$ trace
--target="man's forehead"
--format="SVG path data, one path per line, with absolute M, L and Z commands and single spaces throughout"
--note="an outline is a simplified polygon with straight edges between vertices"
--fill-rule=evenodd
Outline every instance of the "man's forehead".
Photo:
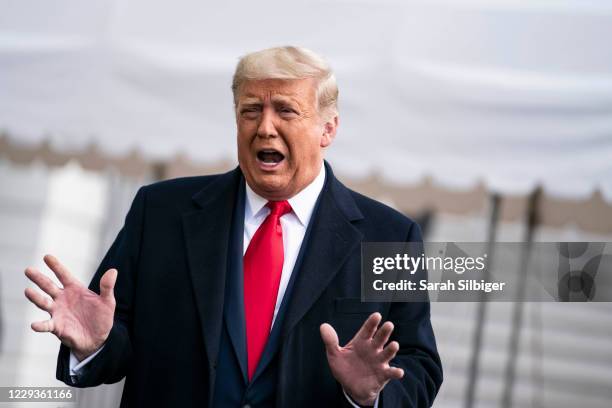
M 276 79 L 252 80 L 248 80 L 243 83 L 238 98 L 242 101 L 251 100 L 255 101 L 265 99 L 302 99 L 314 95 L 315 91 L 314 81 L 309 78 L 304 79 L 292 79 L 288 80 Z

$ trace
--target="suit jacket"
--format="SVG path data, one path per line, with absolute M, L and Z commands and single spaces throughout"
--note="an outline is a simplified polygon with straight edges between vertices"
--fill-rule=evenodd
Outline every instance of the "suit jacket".
M 224 381 L 216 375 L 221 340 L 228 270 L 228 252 L 234 208 L 243 177 L 240 168 L 224 174 L 183 178 L 160 182 L 140 188 L 126 217 L 125 223 L 92 279 L 90 288 L 99 294 L 99 281 L 104 272 L 112 266 L 119 271 L 115 292 L 117 304 L 113 326 L 104 348 L 86 367 L 75 385 L 69 374 L 69 349 L 62 345 L 58 356 L 57 379 L 80 388 L 117 382 L 126 377 L 121 407 L 150 406 L 211 407 L 216 381 Z M 319 330 L 320 323 L 328 322 L 337 330 L 342 345 L 348 342 L 371 313 L 377 311 L 396 325 L 391 339 L 399 342 L 400 349 L 392 364 L 405 369 L 404 379 L 389 381 L 380 397 L 383 407 L 430 407 L 442 382 L 442 369 L 431 324 L 429 303 L 361 303 L 360 246 L 361 241 L 423 241 L 419 226 L 395 210 L 348 189 L 335 178 L 326 162 L 326 181 L 311 221 L 309 238 L 302 243 L 303 258 L 294 274 L 294 281 L 278 336 L 276 402 L 277 407 L 336 407 L 344 401 L 341 389 L 331 374 Z

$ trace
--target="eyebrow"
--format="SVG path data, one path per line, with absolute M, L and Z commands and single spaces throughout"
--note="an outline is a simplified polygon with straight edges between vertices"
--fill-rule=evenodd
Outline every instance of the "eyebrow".
M 297 101 L 287 95 L 276 95 L 272 97 L 271 103 L 275 105 L 282 103 L 294 105 L 299 105 Z M 243 106 L 247 105 L 251 106 L 258 105 L 262 105 L 262 102 L 260 98 L 253 95 L 246 95 L 243 100 L 239 101 L 239 105 Z
M 238 102 L 245 103 L 261 103 L 261 99 L 254 95 L 246 95 L 241 98 L 238 99 Z
M 245 100 L 239 101 L 239 105 L 243 106 L 246 105 L 261 105 L 262 103 L 260 99 L 258 98 L 250 98 Z

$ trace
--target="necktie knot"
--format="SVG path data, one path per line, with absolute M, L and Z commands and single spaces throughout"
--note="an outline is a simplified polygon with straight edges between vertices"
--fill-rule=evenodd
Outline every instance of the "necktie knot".
M 279 218 L 288 213 L 292 211 L 291 205 L 285 200 L 281 201 L 270 201 L 267 203 L 267 207 L 271 209 L 271 215 Z

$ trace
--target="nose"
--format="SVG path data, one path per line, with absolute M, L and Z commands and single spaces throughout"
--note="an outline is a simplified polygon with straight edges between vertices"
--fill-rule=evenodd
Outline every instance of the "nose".
M 278 135 L 275 125 L 274 120 L 274 114 L 273 110 L 266 106 L 263 110 L 260 121 L 258 125 L 257 132 L 258 137 L 266 138 L 277 137 Z

